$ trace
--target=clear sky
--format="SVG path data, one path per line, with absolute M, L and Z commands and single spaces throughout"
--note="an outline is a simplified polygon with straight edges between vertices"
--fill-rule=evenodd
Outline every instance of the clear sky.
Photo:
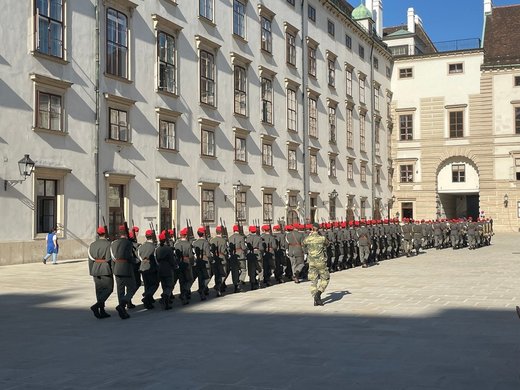
M 425 30 L 428 34 L 434 43 L 438 42 L 472 38 L 481 38 L 483 25 L 483 8 L 484 0 L 383 0 L 383 22 L 385 27 L 402 24 L 406 24 L 407 16 L 407 8 L 412 7 L 422 20 Z M 493 0 L 493 5 L 498 6 L 516 4 L 520 4 L 520 0 Z M 361 0 L 350 0 L 349 2 L 355 6 L 359 5 Z

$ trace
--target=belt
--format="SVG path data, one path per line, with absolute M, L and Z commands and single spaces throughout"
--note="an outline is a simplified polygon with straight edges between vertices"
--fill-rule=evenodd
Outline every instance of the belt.
M 293 244 L 289 243 L 289 246 L 301 246 L 301 244 L 297 243 Z
M 94 262 L 99 263 L 105 263 L 108 261 L 104 259 L 95 259 Z
M 128 263 L 128 260 L 126 259 L 115 259 L 115 262 L 118 263 Z

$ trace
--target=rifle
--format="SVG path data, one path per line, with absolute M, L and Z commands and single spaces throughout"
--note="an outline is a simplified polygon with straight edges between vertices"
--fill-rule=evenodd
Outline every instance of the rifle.
M 189 242 L 190 241 L 194 239 L 193 229 L 191 225 L 191 221 L 188 219 L 186 219 L 186 225 L 188 232 L 187 238 Z
M 125 233 L 126 235 L 128 240 L 132 241 L 132 239 L 130 237 L 130 233 L 129 229 L 128 224 L 125 220 L 123 224 L 124 225 Z
M 205 239 L 209 241 L 211 238 L 211 233 L 209 225 L 206 225 L 204 226 L 205 230 Z
M 228 235 L 227 226 L 226 228 L 225 222 L 225 220 L 223 224 L 222 218 L 220 218 L 220 222 L 222 229 L 222 237 L 226 239 L 227 240 L 229 236 Z
M 165 232 L 166 242 L 167 245 L 170 246 L 171 237 L 169 233 L 169 229 L 166 228 L 164 231 Z
M 134 229 L 135 223 L 134 225 L 134 221 L 132 218 L 132 233 L 133 239 L 132 237 L 131 241 L 137 243 L 137 239 L 135 230 Z M 130 236 L 129 237 L 130 239 Z
M 172 230 L 173 230 L 173 237 L 175 243 L 177 240 L 177 234 L 175 222 L 174 220 L 173 223 L 174 226 Z
M 239 222 L 237 220 L 237 222 L 239 229 L 239 233 L 241 236 L 245 236 L 244 235 L 243 225 Z
M 260 224 L 259 219 L 257 219 L 253 221 L 254 224 L 256 228 L 256 234 L 260 236 Z
M 156 245 L 157 245 L 158 240 L 157 239 L 156 231 L 154 227 L 152 222 L 150 222 L 150 229 L 152 232 L 152 240 L 155 246 Z
M 103 225 L 105 232 L 105 237 L 108 241 L 109 239 L 109 233 L 108 228 L 106 224 L 105 218 L 106 217 L 102 216 L 103 223 L 104 227 Z

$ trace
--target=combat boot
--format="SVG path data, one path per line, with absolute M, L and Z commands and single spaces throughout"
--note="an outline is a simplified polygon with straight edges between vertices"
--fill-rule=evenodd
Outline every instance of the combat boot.
M 234 293 L 238 293 L 242 291 L 240 285 L 236 284 L 235 286 L 234 284 Z
M 314 306 L 323 306 L 324 304 L 322 300 L 321 299 L 321 291 L 317 291 L 314 296 Z
M 105 311 L 105 307 L 103 302 L 99 302 L 98 304 L 100 316 L 101 319 L 107 318 L 111 317 L 110 314 L 109 314 Z
M 100 309 L 99 307 L 99 303 L 96 303 L 90 307 L 90 309 L 93 313 L 96 318 L 101 319 Z
M 120 305 L 116 306 L 116 309 L 121 319 L 126 319 L 130 318 L 130 315 L 126 312 L 125 308 L 125 304 Z

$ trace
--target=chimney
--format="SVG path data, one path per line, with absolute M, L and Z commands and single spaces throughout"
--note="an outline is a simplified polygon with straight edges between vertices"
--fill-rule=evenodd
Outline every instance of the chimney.
M 383 37 L 383 0 L 373 0 L 373 5 L 372 12 L 375 23 L 376 28 L 376 32 L 379 37 Z
M 492 10 L 493 6 L 492 0 L 484 0 L 484 15 L 490 15 L 492 14 Z
M 415 33 L 415 13 L 413 8 L 408 8 L 407 21 L 407 30 L 411 33 Z
M 417 25 L 421 25 L 419 26 L 423 27 L 423 23 L 421 17 L 420 19 L 419 15 L 415 15 L 415 24 Z

